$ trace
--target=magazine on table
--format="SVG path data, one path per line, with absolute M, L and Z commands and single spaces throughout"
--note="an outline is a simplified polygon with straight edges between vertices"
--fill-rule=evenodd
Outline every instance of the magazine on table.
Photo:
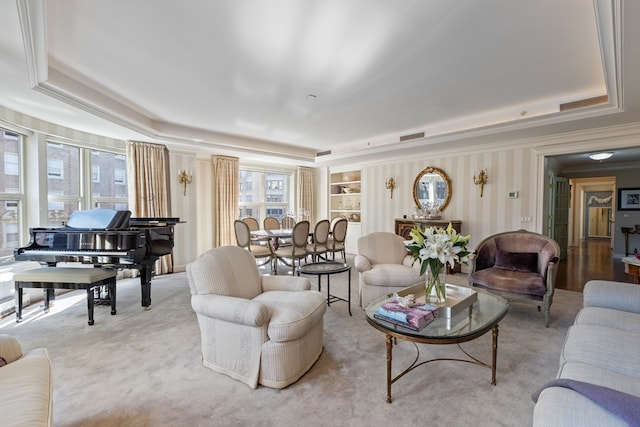
M 417 331 L 425 327 L 438 316 L 439 307 L 422 303 L 407 303 L 403 301 L 394 300 L 381 305 L 374 314 L 375 318 L 382 320 Z

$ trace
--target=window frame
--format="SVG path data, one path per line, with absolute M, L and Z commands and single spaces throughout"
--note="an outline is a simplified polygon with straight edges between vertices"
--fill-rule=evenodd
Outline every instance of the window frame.
M 266 216 L 274 216 L 267 213 L 267 208 L 282 207 L 282 216 L 293 215 L 295 202 L 295 170 L 274 168 L 265 168 L 264 166 L 246 165 L 241 164 L 239 168 L 238 203 L 238 217 L 247 216 L 252 216 L 262 222 Z M 284 194 L 287 200 L 286 202 L 275 202 L 267 201 L 269 191 L 273 191 L 275 188 L 268 188 L 268 182 L 274 182 L 273 178 L 268 180 L 269 174 L 285 175 L 288 179 L 288 187 Z M 243 186 L 243 183 L 240 179 L 242 172 L 262 173 L 262 179 L 258 182 L 260 196 L 261 200 L 241 201 L 240 193 L 243 189 L 246 193 L 253 191 L 253 186 L 252 182 L 244 182 L 246 184 L 251 184 Z M 247 208 L 253 209 L 249 215 Z M 283 181 L 281 187 L 287 187 Z M 244 210 L 248 215 L 241 215 Z M 253 211 L 257 208 L 258 212 Z

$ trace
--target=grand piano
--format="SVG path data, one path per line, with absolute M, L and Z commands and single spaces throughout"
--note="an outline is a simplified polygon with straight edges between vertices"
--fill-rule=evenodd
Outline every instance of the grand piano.
M 131 211 L 120 211 L 101 208 L 83 211 L 76 211 L 71 214 L 65 227 L 42 227 L 30 228 L 30 239 L 28 245 L 14 250 L 15 261 L 36 261 L 53 267 L 59 262 L 77 262 L 98 267 L 120 269 L 136 269 L 140 271 L 141 293 L 141 305 L 148 310 L 151 304 L 151 282 L 155 262 L 163 255 L 171 254 L 174 243 L 174 225 L 180 222 L 178 218 L 131 218 Z

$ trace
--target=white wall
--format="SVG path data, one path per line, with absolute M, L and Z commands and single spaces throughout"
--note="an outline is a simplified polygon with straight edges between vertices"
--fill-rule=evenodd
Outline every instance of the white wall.
M 472 247 L 485 237 L 496 232 L 519 229 L 535 230 L 535 224 L 539 222 L 536 206 L 539 179 L 536 166 L 537 157 L 530 148 L 514 148 L 479 154 L 465 154 L 453 156 L 430 156 L 426 153 L 417 153 L 412 159 L 362 167 L 363 192 L 362 233 L 367 234 L 374 231 L 394 231 L 394 219 L 406 215 L 410 218 L 415 206 L 412 186 L 415 178 L 421 170 L 428 166 L 438 167 L 448 175 L 451 181 L 451 201 L 443 212 L 443 220 L 462 220 L 462 233 L 471 235 Z M 487 169 L 488 181 L 481 199 L 479 186 L 473 184 L 474 171 Z M 392 175 L 395 179 L 397 187 L 391 200 L 389 191 L 385 189 L 385 180 Z M 518 191 L 519 195 L 518 199 L 508 199 L 508 192 Z M 530 217 L 530 222 L 522 222 L 521 217 Z

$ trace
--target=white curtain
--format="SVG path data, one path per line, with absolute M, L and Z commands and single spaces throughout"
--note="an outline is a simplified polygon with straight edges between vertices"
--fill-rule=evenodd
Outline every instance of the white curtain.
M 304 167 L 297 167 L 297 187 L 296 202 L 297 212 L 300 218 L 304 220 L 309 220 L 313 225 L 314 221 L 312 217 L 314 214 L 314 176 L 313 169 Z
M 239 166 L 239 159 L 234 157 L 220 156 L 213 156 L 214 202 L 214 221 L 215 225 L 214 236 L 214 246 L 235 245 L 234 220 L 238 218 L 239 207 L 238 198 Z
M 170 217 L 169 168 L 169 155 L 167 146 L 148 143 L 127 141 L 127 166 L 129 207 L 133 217 Z M 156 262 L 155 269 L 156 274 L 173 273 L 173 263 L 171 255 L 165 255 Z

